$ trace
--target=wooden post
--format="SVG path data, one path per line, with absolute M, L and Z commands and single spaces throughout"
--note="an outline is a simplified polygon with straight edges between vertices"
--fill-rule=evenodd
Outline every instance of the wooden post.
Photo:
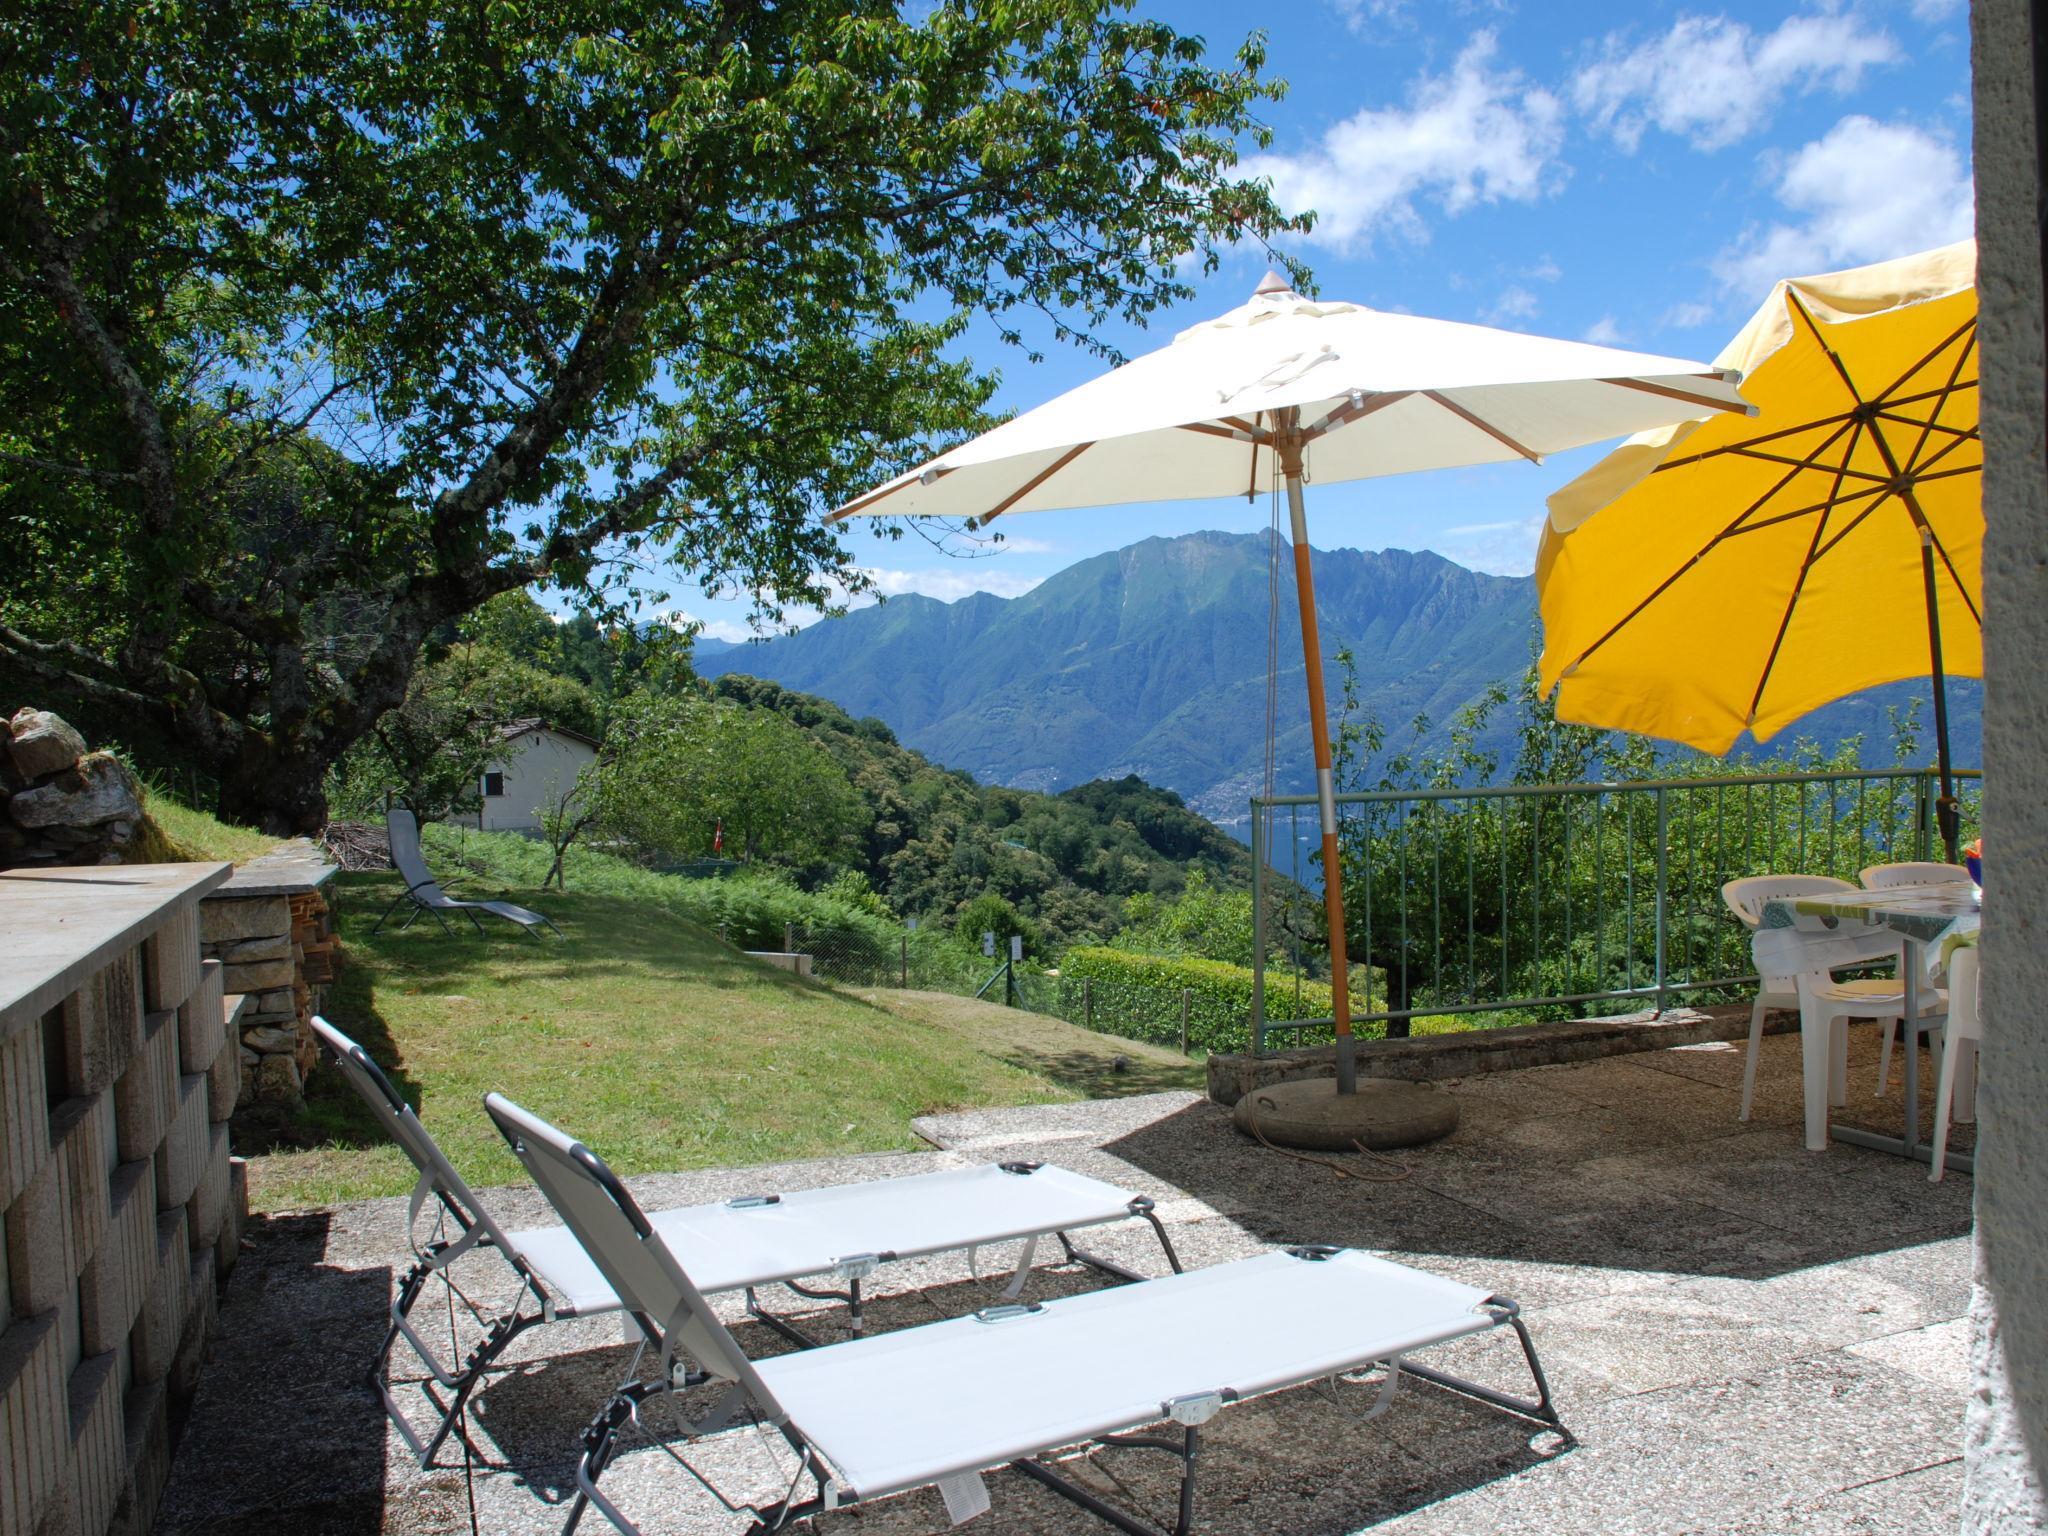
M 785 923 L 784 941 L 784 953 L 792 953 L 796 952 L 796 945 L 793 924 Z
M 1302 448 L 1298 407 L 1281 412 L 1282 433 L 1277 442 L 1288 501 L 1318 794 L 1335 1036 L 1337 1091 L 1342 1095 L 1356 1092 L 1355 1045 L 1351 1029 L 1341 863 L 1336 815 L 1333 762 L 1302 487 Z
M 1190 1015 L 1192 990 L 1184 987 L 1181 991 L 1181 1001 L 1179 1031 L 1180 1052 L 1185 1056 L 1189 1053 Z
M 1092 978 L 1083 977 L 1084 1026 L 1092 1030 L 1094 1026 L 1094 1013 L 1092 993 Z
M 900 959 L 901 985 L 904 989 L 908 989 L 908 973 L 907 930 L 900 938 Z

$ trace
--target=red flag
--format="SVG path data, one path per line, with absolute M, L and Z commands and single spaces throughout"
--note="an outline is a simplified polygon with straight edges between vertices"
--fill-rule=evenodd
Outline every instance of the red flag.
M 722 853 L 723 843 L 723 836 L 722 819 L 715 823 L 713 846 L 714 855 Z

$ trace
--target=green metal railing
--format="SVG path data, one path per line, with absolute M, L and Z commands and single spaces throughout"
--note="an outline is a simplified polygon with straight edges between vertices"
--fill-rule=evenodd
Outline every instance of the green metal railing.
M 1747 933 L 1718 897 L 1721 884 L 1744 875 L 1791 871 L 1837 875 L 1853 882 L 1867 864 L 1933 857 L 1936 783 L 1932 769 L 1880 770 L 1344 794 L 1337 796 L 1351 961 L 1375 981 L 1353 1018 L 1361 1034 L 1404 1034 L 1416 1017 L 1487 1013 L 1534 1017 L 1614 1010 L 1603 1005 L 1664 1010 L 1675 997 L 1729 991 L 1753 983 Z M 1283 819 L 1297 849 L 1318 820 L 1315 796 L 1252 800 L 1255 977 L 1250 1033 L 1254 1051 L 1264 1050 L 1268 1034 L 1329 1026 L 1330 1020 L 1267 1021 L 1263 1002 L 1271 971 L 1328 975 L 1327 955 L 1301 943 L 1303 931 L 1321 932 L 1307 913 L 1287 922 L 1296 943 L 1287 967 L 1269 966 L 1269 868 Z M 1982 774 L 1960 770 L 1966 829 L 1974 826 Z

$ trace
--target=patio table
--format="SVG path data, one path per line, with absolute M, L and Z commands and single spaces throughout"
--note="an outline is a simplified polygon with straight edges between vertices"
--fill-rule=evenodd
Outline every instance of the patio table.
M 1920 980 L 1927 971 L 1928 946 L 1938 947 L 1949 935 L 1976 931 L 1982 914 L 1978 891 L 1951 886 L 1908 886 L 1877 890 L 1831 892 L 1775 899 L 1764 904 L 1760 924 L 1767 928 L 1805 928 L 1835 932 L 1845 925 L 1884 929 L 1901 942 L 1905 1016 L 1918 1018 Z M 1919 1053 L 1913 1033 L 1905 1030 L 1903 1135 L 1895 1138 L 1854 1127 L 1829 1127 L 1829 1135 L 1845 1142 L 1931 1162 L 1933 1153 L 1920 1137 Z M 1964 1172 L 1973 1172 L 1973 1159 L 1963 1153 L 1948 1153 L 1945 1166 Z

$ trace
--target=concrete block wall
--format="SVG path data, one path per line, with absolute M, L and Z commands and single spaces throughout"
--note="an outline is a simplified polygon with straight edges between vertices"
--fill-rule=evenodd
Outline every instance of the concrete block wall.
M 197 898 L 169 905 L 161 921 L 128 933 L 54 1004 L 30 1016 L 0 1010 L 0 1320 L 0 1536 L 94 1536 L 149 1531 L 170 1466 L 173 1406 L 194 1392 L 216 1315 L 216 1288 L 234 1261 L 246 1206 L 246 1184 L 231 1165 L 227 1119 L 234 1100 L 219 1090 L 223 1057 L 236 1081 L 233 1031 L 243 1000 L 226 992 L 223 964 L 201 958 Z

